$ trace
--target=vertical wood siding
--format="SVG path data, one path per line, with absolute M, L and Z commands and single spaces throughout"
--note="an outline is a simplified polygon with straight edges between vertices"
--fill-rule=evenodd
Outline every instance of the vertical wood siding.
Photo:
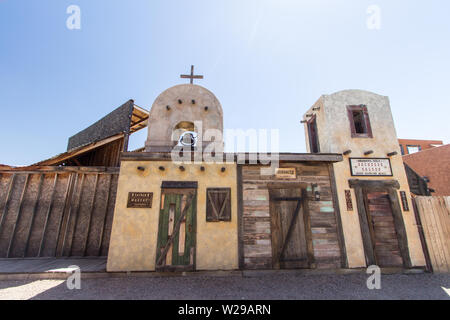
M 13 258 L 87 256 L 106 256 L 108 251 L 117 185 L 118 170 L 109 171 L 105 168 L 65 168 L 48 167 L 33 171 L 0 171 L 0 258 Z
M 437 273 L 450 273 L 450 197 L 421 197 L 423 196 L 415 198 L 415 200 L 427 246 L 433 271 Z
M 272 176 L 260 176 L 261 166 L 242 166 L 243 211 L 242 215 L 243 230 L 242 239 L 243 243 L 244 269 L 272 269 L 271 222 L 268 183 L 291 183 L 295 182 L 307 184 L 308 205 L 310 214 L 314 257 L 317 268 L 341 268 L 341 252 L 338 234 L 336 207 L 333 201 L 328 165 L 324 163 L 284 163 L 280 167 L 291 168 L 296 168 L 297 174 L 297 180 L 280 180 Z M 320 185 L 320 201 L 315 201 L 312 191 L 312 184 Z

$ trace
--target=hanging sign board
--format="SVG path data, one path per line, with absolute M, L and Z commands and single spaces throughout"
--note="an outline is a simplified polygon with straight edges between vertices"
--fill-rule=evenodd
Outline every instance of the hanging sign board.
M 390 159 L 386 158 L 349 158 L 350 162 L 351 172 L 352 176 L 393 176 Z

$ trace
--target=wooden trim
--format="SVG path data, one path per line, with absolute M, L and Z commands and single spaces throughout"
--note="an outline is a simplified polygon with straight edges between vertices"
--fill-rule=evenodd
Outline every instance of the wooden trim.
M 163 181 L 162 184 L 161 189 L 198 189 L 198 182 L 194 181 Z
M 357 186 L 354 188 L 356 199 L 357 205 L 360 224 L 361 233 L 363 241 L 364 250 L 366 261 L 367 266 L 376 264 L 375 254 L 372 243 L 371 233 L 369 227 L 368 219 L 365 205 L 363 192 L 361 187 Z
M 349 179 L 349 184 L 350 188 L 367 188 L 367 189 L 384 191 L 388 188 L 400 189 L 400 185 L 398 181 L 396 180 L 365 180 L 353 179 Z
M 302 196 L 303 214 L 305 229 L 305 236 L 307 247 L 308 264 L 311 269 L 315 269 L 316 267 L 314 252 L 312 234 L 311 221 L 309 207 L 309 202 L 308 195 L 306 189 L 302 189 Z
M 328 154 L 322 153 L 318 154 L 302 153 L 279 153 L 279 162 L 341 162 L 343 158 L 342 154 Z M 155 153 L 151 152 L 128 152 L 126 153 L 121 153 L 121 161 L 172 161 L 171 152 L 161 152 Z M 237 162 L 242 159 L 245 163 L 238 163 L 241 164 L 249 164 L 249 161 L 253 159 L 258 159 L 258 154 L 252 153 L 236 153 L 230 154 L 224 153 L 222 160 L 226 161 L 229 157 L 233 162 Z M 191 160 L 194 161 L 195 152 L 191 152 Z M 203 155 L 197 155 L 196 157 L 203 159 Z
M 104 174 L 119 173 L 121 168 L 111 167 L 79 167 L 65 166 L 61 167 L 53 166 L 31 166 L 29 167 L 22 167 L 6 169 L 0 169 L 0 173 L 52 173 L 56 172 L 61 173 L 95 173 Z
M 337 192 L 336 180 L 334 170 L 334 166 L 331 164 L 328 165 L 329 170 L 330 182 L 333 204 L 334 204 L 336 221 L 337 227 L 338 240 L 341 254 L 341 268 L 348 268 L 348 261 L 345 243 L 344 233 L 343 228 L 340 208 L 339 199 Z
M 109 143 L 123 138 L 125 134 L 121 133 L 110 137 L 90 144 L 86 146 L 79 147 L 73 150 L 70 150 L 65 153 L 58 155 L 54 157 L 37 163 L 29 167 L 40 166 L 47 166 L 57 164 L 74 157 L 78 156 L 87 152 L 105 145 Z
M 397 232 L 398 240 L 401 253 L 403 259 L 403 263 L 405 268 L 411 268 L 412 264 L 409 252 L 408 245 L 406 229 L 404 224 L 403 215 L 399 200 L 397 191 L 393 188 L 389 188 L 388 192 L 395 224 L 395 228 Z
M 237 206 L 238 212 L 237 210 L 238 219 L 237 217 L 238 233 L 238 251 L 239 269 L 242 270 L 245 268 L 244 251 L 244 241 L 243 237 L 244 233 L 243 213 L 244 209 L 243 208 L 243 191 L 242 170 L 242 166 L 238 164 L 237 169 Z

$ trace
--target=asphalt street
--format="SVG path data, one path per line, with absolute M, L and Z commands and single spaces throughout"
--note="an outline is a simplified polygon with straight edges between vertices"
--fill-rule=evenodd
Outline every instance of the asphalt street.
M 426 274 L 394 274 L 381 276 L 381 290 L 369 290 L 366 283 L 369 276 L 363 273 L 342 275 L 313 275 L 281 273 L 277 274 L 244 276 L 238 275 L 214 276 L 203 276 L 133 277 L 81 279 L 81 289 L 68 289 L 66 280 L 44 280 L 0 281 L 0 299 L 86 299 L 90 300 L 101 299 L 129 299 L 200 300 L 218 299 L 231 300 L 258 300 L 287 299 L 291 300 L 312 299 L 363 299 L 378 300 L 382 299 L 421 300 L 433 299 L 450 300 L 450 275 Z

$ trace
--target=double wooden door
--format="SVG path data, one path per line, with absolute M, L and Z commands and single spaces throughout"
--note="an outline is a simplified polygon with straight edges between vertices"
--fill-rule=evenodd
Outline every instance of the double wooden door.
M 306 204 L 306 192 L 301 189 L 295 188 L 274 188 L 270 190 L 270 203 L 272 244 L 273 266 L 276 269 L 281 268 L 286 269 L 311 268 L 313 261 L 310 221 Z
M 196 223 L 196 189 L 162 189 L 157 247 L 156 266 L 157 271 L 191 271 L 195 269 L 195 245 Z
M 364 192 L 364 200 L 366 209 L 368 225 L 375 259 L 374 263 L 380 267 L 403 267 L 403 261 L 400 249 L 398 235 L 396 230 L 394 218 L 389 196 L 388 192 Z

